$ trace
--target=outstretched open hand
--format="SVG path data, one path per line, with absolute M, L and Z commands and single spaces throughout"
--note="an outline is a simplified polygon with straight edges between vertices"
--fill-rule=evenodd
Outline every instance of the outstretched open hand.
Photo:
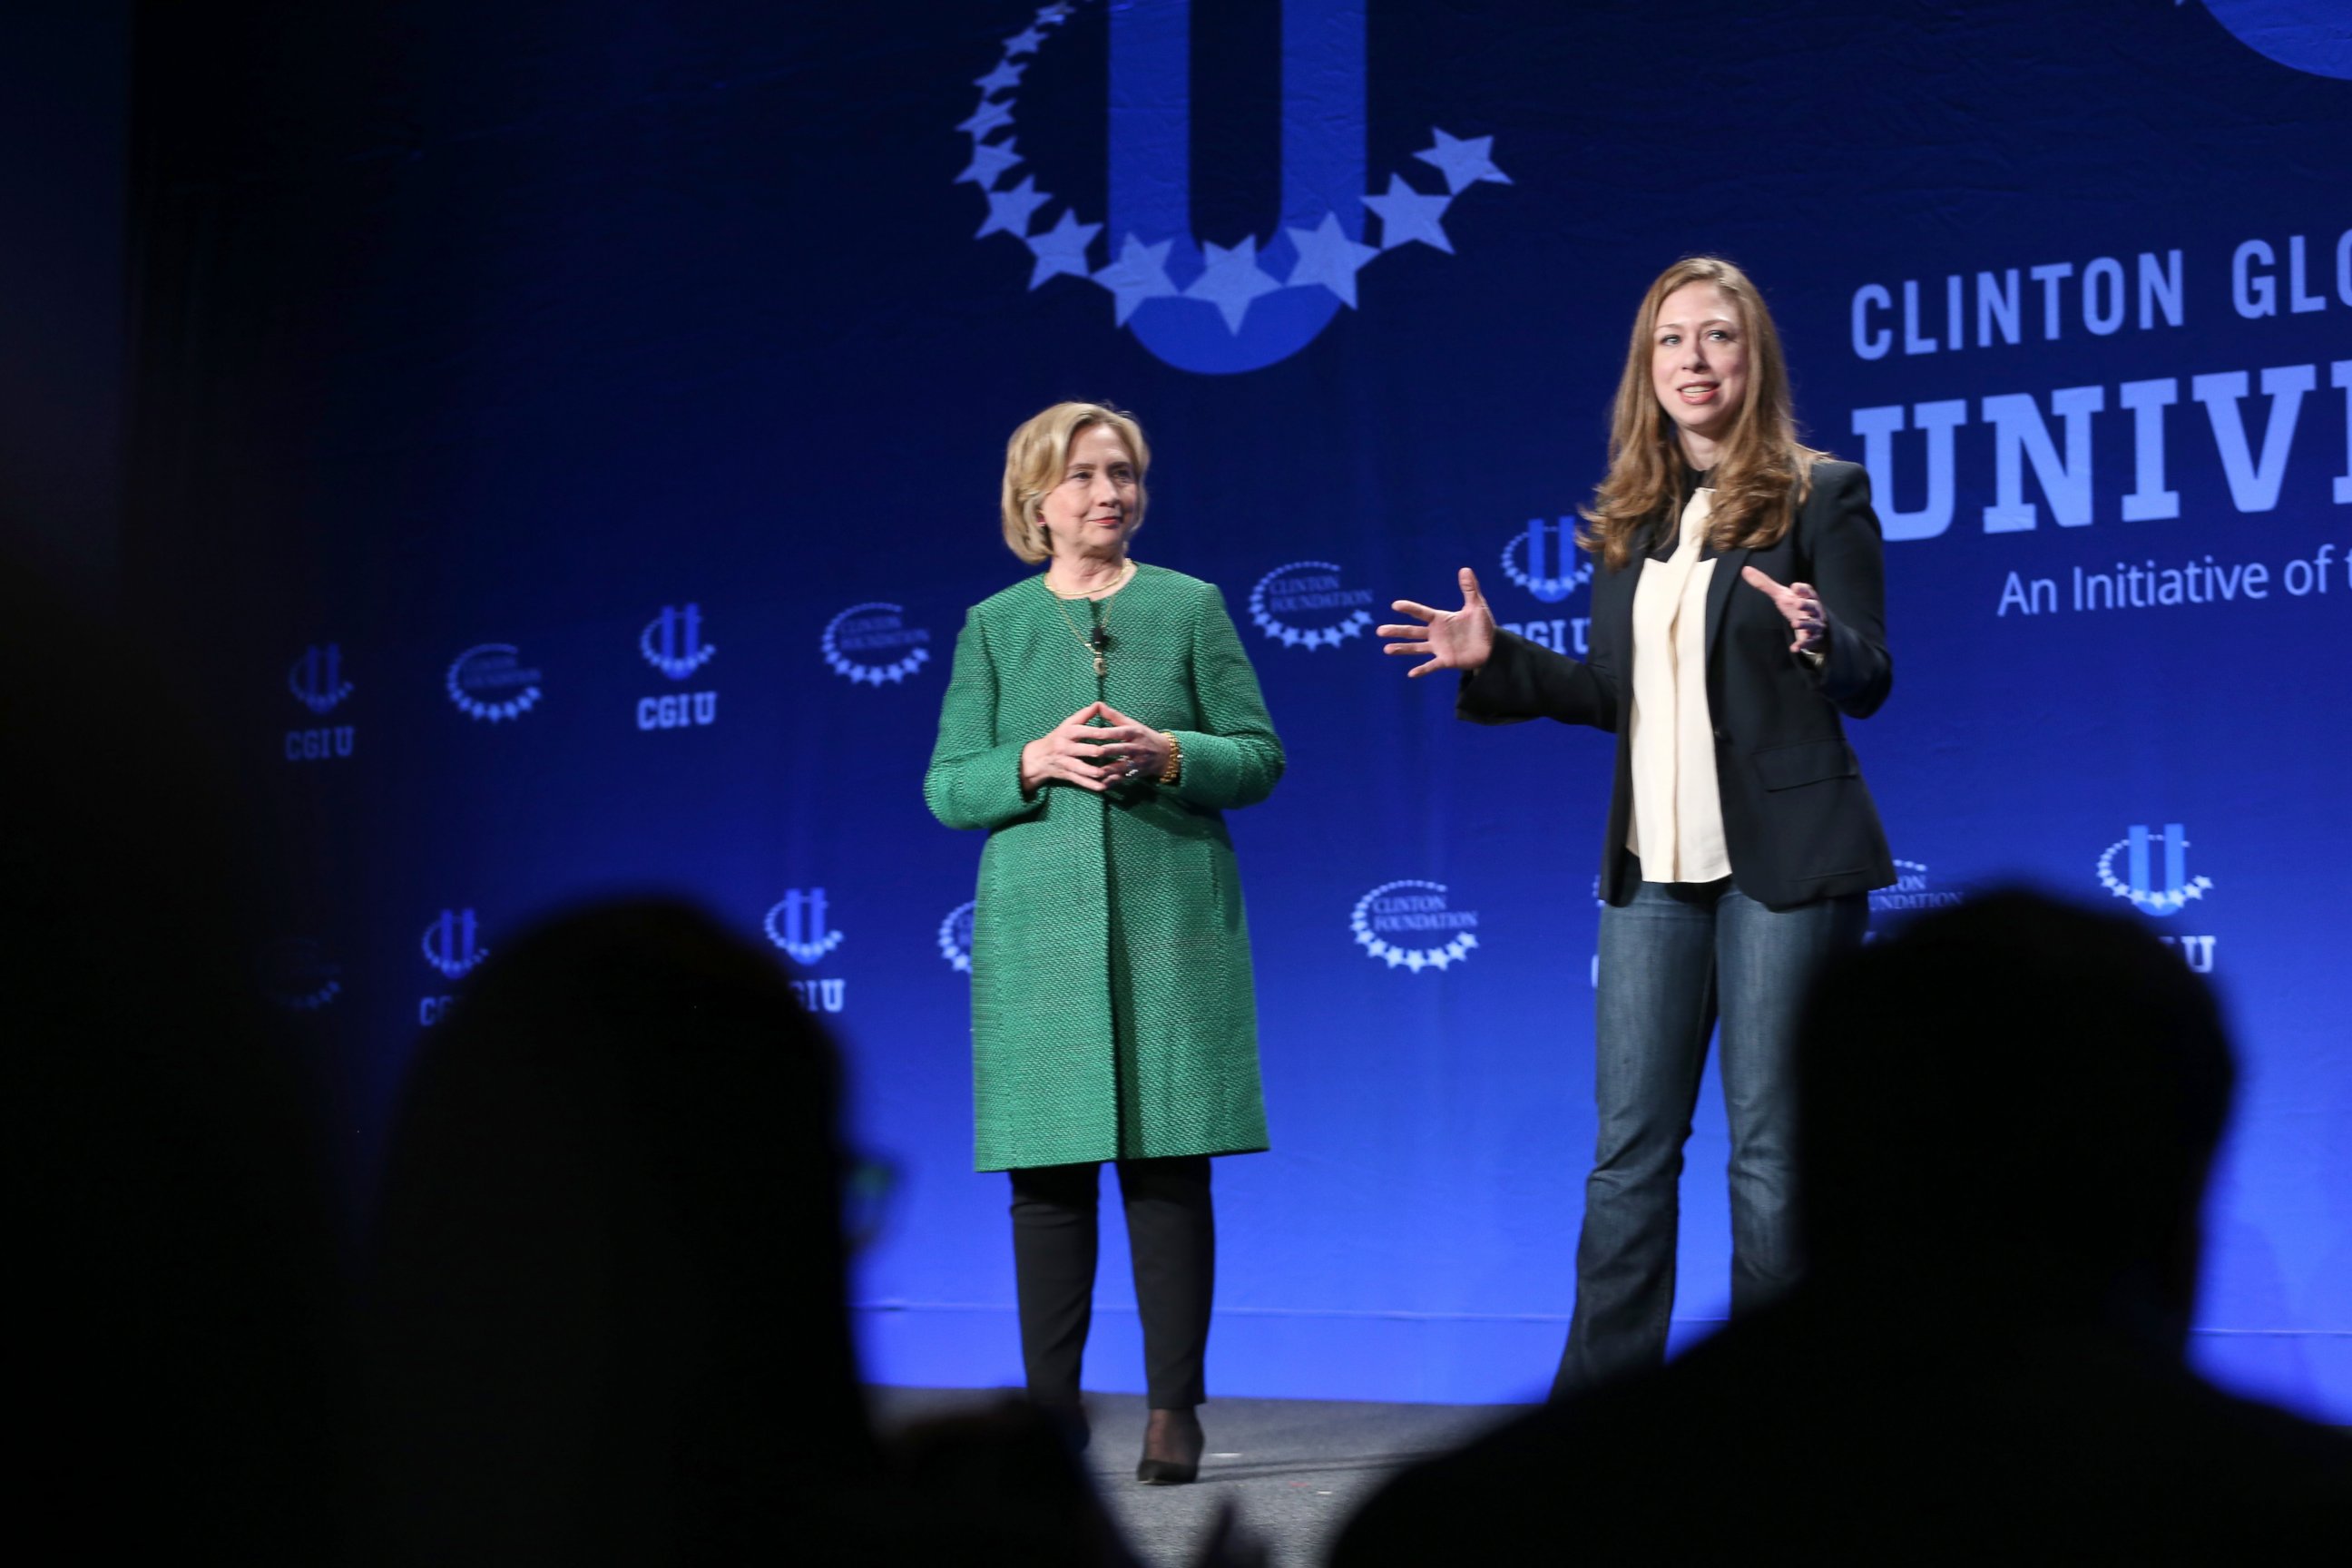
M 1464 601 L 1461 610 L 1448 612 L 1404 600 L 1394 601 L 1391 608 L 1422 623 L 1415 625 L 1384 625 L 1375 628 L 1379 637 L 1386 640 L 1385 654 L 1423 658 L 1407 672 L 1412 678 L 1444 669 L 1474 670 L 1483 666 L 1492 654 L 1496 625 L 1472 569 L 1465 567 L 1459 571 L 1459 584 Z
M 1784 586 L 1755 566 L 1747 566 L 1742 569 L 1743 581 L 1769 595 L 1790 626 L 1793 638 L 1789 650 L 1793 653 L 1826 653 L 1827 616 L 1817 592 L 1809 584 L 1798 583 Z

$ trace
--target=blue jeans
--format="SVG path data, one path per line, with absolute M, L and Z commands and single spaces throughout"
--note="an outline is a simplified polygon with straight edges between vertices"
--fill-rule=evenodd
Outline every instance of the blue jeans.
M 1577 1257 L 1577 1291 L 1570 1330 L 1553 1390 L 1554 1399 L 1663 1361 L 1674 1297 L 1679 1183 L 1710 1035 L 1721 1015 L 1721 1071 L 1730 1138 L 1729 1188 L 1733 1239 L 1732 1310 L 1737 1317 L 1762 1304 L 1792 1282 L 1798 1262 L 1791 1222 L 1794 1033 L 1806 986 L 1824 959 L 1860 943 L 1869 917 L 1866 895 L 1853 894 L 1776 912 L 1746 897 L 1727 879 L 1703 884 L 1642 882 L 1628 905 L 1605 907 L 1601 919 L 1596 1024 L 1597 1147 Z

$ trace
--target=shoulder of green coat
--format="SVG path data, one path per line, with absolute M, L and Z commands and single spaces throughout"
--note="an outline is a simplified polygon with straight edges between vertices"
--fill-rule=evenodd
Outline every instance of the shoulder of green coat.
M 1024 576 L 973 605 L 969 613 L 972 618 L 984 620 L 1000 618 L 1008 613 L 1034 609 L 1042 603 L 1045 592 L 1036 576 Z
M 1195 618 L 1224 612 L 1223 593 L 1215 584 L 1171 569 L 1139 564 L 1139 580 L 1149 574 L 1157 592 L 1163 593 L 1175 602 L 1185 605 Z
M 1138 563 L 1137 577 L 1152 579 L 1158 585 L 1179 593 L 1197 595 L 1216 595 L 1219 592 L 1214 584 L 1172 569 Z

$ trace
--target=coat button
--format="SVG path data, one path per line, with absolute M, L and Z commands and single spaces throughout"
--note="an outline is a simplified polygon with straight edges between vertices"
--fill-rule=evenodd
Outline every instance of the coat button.
M 1721 727 L 1715 727 L 1712 731 L 1714 739 L 1720 744 L 1731 744 L 1731 738 Z

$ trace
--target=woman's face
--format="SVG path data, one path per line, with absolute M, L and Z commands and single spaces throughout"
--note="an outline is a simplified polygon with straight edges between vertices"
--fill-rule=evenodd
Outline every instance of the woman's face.
M 1115 427 L 1095 423 L 1081 429 L 1071 441 L 1063 478 L 1043 497 L 1040 512 L 1055 556 L 1115 556 L 1122 553 L 1138 521 L 1140 489 L 1133 457 Z
M 1715 445 L 1729 436 L 1747 394 L 1748 343 L 1736 304 L 1713 282 L 1692 282 L 1671 292 L 1661 304 L 1652 335 L 1654 387 L 1657 400 L 1682 432 L 1685 452 L 1711 467 Z

